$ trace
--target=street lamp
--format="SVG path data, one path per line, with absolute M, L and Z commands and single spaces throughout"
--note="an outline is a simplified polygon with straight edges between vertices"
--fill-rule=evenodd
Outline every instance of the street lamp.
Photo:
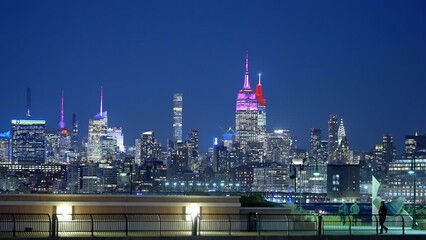
M 311 156 L 307 156 L 309 157 L 299 158 L 294 158 L 293 160 L 293 164 L 299 166 L 299 182 L 300 180 L 299 187 L 299 209 L 302 209 L 302 195 L 303 183 L 303 179 L 302 170 L 304 170 L 305 163 L 308 161 L 306 160 L 310 158 L 315 160 L 315 169 L 313 175 L 316 176 L 316 177 L 320 175 L 320 173 L 318 169 L 318 162 L 316 158 Z M 298 173 L 294 173 L 294 178 L 296 178 L 297 174 Z M 295 193 L 296 191 L 296 185 L 295 187 Z
M 413 157 L 410 170 L 408 173 L 411 175 L 413 175 L 413 202 L 412 225 L 412 229 L 416 229 L 416 192 L 416 165 L 415 156 L 413 156 Z
M 307 159 L 308 158 L 294 158 L 293 160 L 293 164 L 299 166 L 299 179 L 300 183 L 299 184 L 299 210 L 303 209 L 302 208 L 302 195 L 303 183 L 303 179 L 302 170 L 304 170 L 304 165 Z M 297 176 L 297 172 L 295 175 Z

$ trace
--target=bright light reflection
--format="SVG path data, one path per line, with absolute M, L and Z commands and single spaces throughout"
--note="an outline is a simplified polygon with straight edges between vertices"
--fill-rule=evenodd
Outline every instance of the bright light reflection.
M 191 204 L 187 206 L 186 207 L 185 211 L 186 215 L 186 220 L 189 221 L 190 221 L 196 217 L 200 212 L 200 206 L 196 204 Z
M 56 212 L 59 221 L 67 221 L 72 220 L 72 207 L 70 204 L 64 203 L 62 204 L 57 206 L 56 208 Z

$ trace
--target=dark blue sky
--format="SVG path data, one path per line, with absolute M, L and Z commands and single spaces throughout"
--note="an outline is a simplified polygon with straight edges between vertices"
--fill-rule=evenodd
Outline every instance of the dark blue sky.
M 426 133 L 426 114 L 424 93 L 426 76 L 426 1 L 217 1 L 0 1 L 0 77 L 2 89 L 0 100 L 0 131 L 10 130 L 10 119 L 25 117 L 25 88 L 32 87 L 33 117 L 46 119 L 49 128 L 55 128 L 59 120 L 61 90 L 65 90 L 65 110 L 67 122 L 70 126 L 72 111 L 78 114 L 81 136 L 86 135 L 88 119 L 99 111 L 99 88 L 103 85 L 105 96 L 104 106 L 108 110 L 110 126 L 123 126 L 126 144 L 133 144 L 135 138 L 143 131 L 154 130 L 163 144 L 172 134 L 172 94 L 181 91 L 184 95 L 184 134 L 191 128 L 199 128 L 202 151 L 209 146 L 213 137 L 221 135 L 221 129 L 234 125 L 234 117 L 236 94 L 243 86 L 245 49 L 249 50 L 251 86 L 255 87 L 258 72 L 262 73 L 269 129 L 286 128 L 292 130 L 299 140 L 299 147 L 308 148 L 309 129 L 315 127 L 322 128 L 325 139 L 328 115 L 333 113 L 344 119 L 351 148 L 355 150 L 367 150 L 380 141 L 384 132 L 393 134 L 400 152 L 404 136 L 415 132 Z

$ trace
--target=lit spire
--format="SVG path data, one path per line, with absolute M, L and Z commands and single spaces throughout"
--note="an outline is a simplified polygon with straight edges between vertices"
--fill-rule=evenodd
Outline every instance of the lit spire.
M 339 146 L 341 142 L 344 137 L 346 137 L 345 126 L 344 128 L 343 118 L 342 120 L 341 118 L 340 123 L 338 130 L 338 140 Z
M 259 76 L 258 81 L 258 85 L 261 85 L 261 73 L 259 73 L 258 76 Z
M 61 130 L 65 129 L 64 113 L 64 91 L 62 91 L 61 94 L 61 115 L 59 125 L 59 129 Z
M 102 116 L 103 112 L 103 88 L 101 85 L 101 89 L 100 102 L 100 116 Z
M 248 55 L 248 50 L 246 50 L 246 54 L 245 67 L 245 77 L 243 89 L 251 89 L 249 79 L 249 72 L 248 68 L 249 70 Z
M 62 91 L 61 102 L 61 122 L 65 121 L 64 120 L 64 91 Z

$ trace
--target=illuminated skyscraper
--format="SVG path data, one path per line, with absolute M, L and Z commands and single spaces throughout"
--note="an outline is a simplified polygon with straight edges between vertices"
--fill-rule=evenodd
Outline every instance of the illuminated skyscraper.
M 285 164 L 289 163 L 290 157 L 290 150 L 295 148 L 295 141 L 293 136 L 290 130 L 284 129 L 279 129 L 269 134 L 268 139 L 267 159 L 279 163 Z
M 89 161 L 97 162 L 101 161 L 102 155 L 102 151 L 101 138 L 107 135 L 107 126 L 108 124 L 107 111 L 103 111 L 103 90 L 101 86 L 100 108 L 100 112 L 93 117 L 93 118 L 89 120 L 88 135 L 87 158 Z
M 45 136 L 44 138 L 45 130 L 45 120 L 12 120 L 12 162 L 22 164 L 41 164 L 45 163 Z
M 343 119 L 341 119 L 337 133 L 337 141 L 338 145 L 331 156 L 331 161 L 328 162 L 331 164 L 351 164 L 351 158 L 349 148 L 349 143 L 348 139 L 346 135 Z
M 58 151 L 59 159 L 62 160 L 66 160 L 66 155 L 69 151 L 71 147 L 71 138 L 67 129 L 66 126 L 64 119 L 64 93 L 62 90 L 61 101 L 61 116 L 60 121 L 58 125 Z
M 181 93 L 175 93 L 173 96 L 173 131 L 174 129 L 173 136 L 173 140 L 177 141 L 182 142 L 182 129 L 183 105 L 183 94 Z
M 10 159 L 9 154 L 10 156 L 11 133 L 9 130 L 8 132 L 2 133 L 0 133 L 0 163 L 10 163 L 9 161 Z
M 236 141 L 240 142 L 241 149 L 247 149 L 248 143 L 257 141 L 258 112 L 258 105 L 255 92 L 251 89 L 249 79 L 249 73 L 248 52 L 246 52 L 245 71 L 245 76 L 243 88 L 238 92 L 236 104 L 236 119 L 235 130 Z
M 72 116 L 72 125 L 71 140 L 71 144 L 73 148 L 78 148 L 79 144 L 78 143 L 78 123 L 76 113 L 73 113 Z
M 258 130 L 257 139 L 258 142 L 262 143 L 263 148 L 265 153 L 267 149 L 267 143 L 266 139 L 267 137 L 266 116 L 266 100 L 263 96 L 263 91 L 261 83 L 261 74 L 259 74 L 259 79 L 258 84 L 256 87 L 256 91 L 255 93 L 257 101 L 258 109 L 258 114 L 257 119 L 258 117 L 257 126 Z
M 112 127 L 114 128 L 108 128 L 107 131 L 107 135 L 112 137 L 112 138 L 116 140 L 117 144 L 117 146 L 120 152 L 125 152 L 124 141 L 124 135 L 120 126 L 120 128 L 116 127 Z
M 338 119 L 336 115 L 331 115 L 329 116 L 328 127 L 328 151 L 329 161 L 327 162 L 331 163 L 332 161 L 332 157 L 337 148 L 339 143 L 338 142 Z
M 145 162 L 151 161 L 158 160 L 161 152 L 161 147 L 159 143 L 157 141 L 155 137 L 154 131 L 146 131 L 141 134 L 140 141 L 140 163 L 141 165 L 147 163 Z
M 320 160 L 321 156 L 321 133 L 322 135 L 321 129 L 316 128 L 312 128 L 310 131 L 310 155 L 316 159 L 318 161 Z
M 11 120 L 12 128 L 11 134 L 12 138 L 11 157 L 12 163 L 27 164 L 41 164 L 45 163 L 45 151 L 46 147 L 45 140 L 45 120 L 30 120 L 31 114 L 31 95 L 30 88 L 27 88 L 27 108 L 26 112 L 27 120 Z

